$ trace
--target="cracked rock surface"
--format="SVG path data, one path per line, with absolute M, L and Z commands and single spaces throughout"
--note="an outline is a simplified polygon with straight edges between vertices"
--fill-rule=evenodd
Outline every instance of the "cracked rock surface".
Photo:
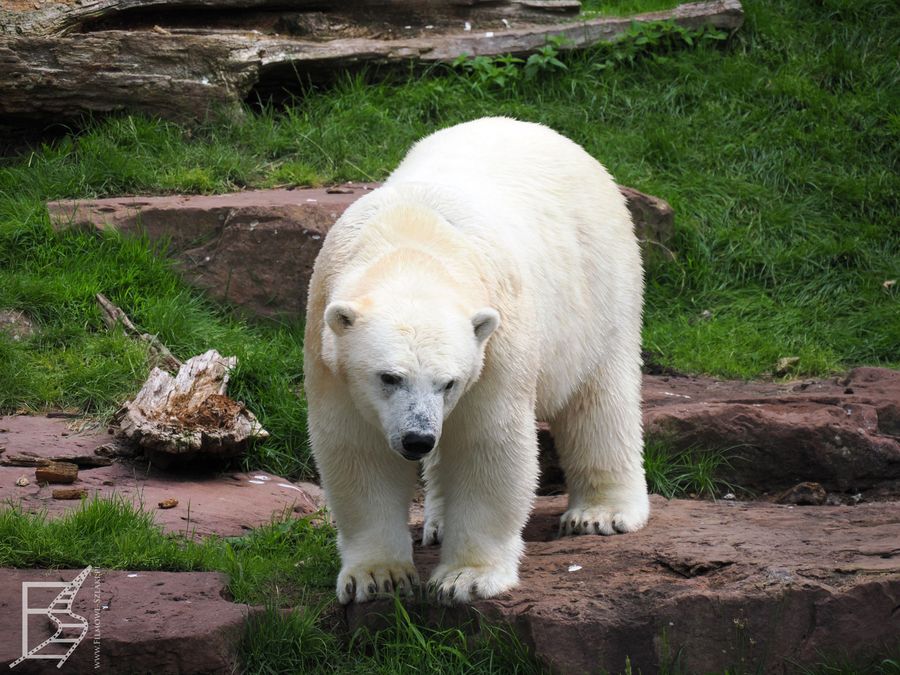
M 679 657 L 683 672 L 717 672 L 738 667 L 750 672 L 787 673 L 832 653 L 859 659 L 888 653 L 900 630 L 900 504 L 893 502 L 828 507 L 781 506 L 762 503 L 667 500 L 653 495 L 650 523 L 640 532 L 622 535 L 556 538 L 559 517 L 566 509 L 565 497 L 540 497 L 525 532 L 527 547 L 518 588 L 495 599 L 475 603 L 474 609 L 490 620 L 507 622 L 553 671 L 563 673 L 624 672 L 627 656 L 634 672 L 652 673 Z M 376 626 L 390 605 L 382 601 L 347 607 L 349 626 Z M 473 618 L 472 609 L 445 610 L 420 604 L 414 608 L 426 622 L 447 625 Z M 415 555 L 420 574 L 425 580 L 438 561 L 438 548 L 416 546 Z

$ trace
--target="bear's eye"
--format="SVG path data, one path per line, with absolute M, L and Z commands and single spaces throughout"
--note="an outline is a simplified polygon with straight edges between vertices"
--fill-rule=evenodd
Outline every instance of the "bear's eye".
M 456 384 L 456 380 L 451 380 L 445 385 L 444 390 L 445 392 L 449 392 L 453 389 Z
M 391 386 L 395 386 L 401 383 L 402 378 L 397 375 L 389 373 L 383 373 L 380 375 L 380 379 L 383 384 Z

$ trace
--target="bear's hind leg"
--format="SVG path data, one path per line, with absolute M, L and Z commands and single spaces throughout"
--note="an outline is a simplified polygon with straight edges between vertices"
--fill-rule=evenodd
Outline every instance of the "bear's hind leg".
M 641 375 L 639 366 L 635 363 L 599 369 L 588 378 L 562 411 L 551 423 L 556 449 L 565 473 L 569 496 L 568 509 L 560 520 L 560 534 L 611 534 L 637 531 L 646 524 L 649 514 L 649 502 L 643 464 L 643 445 L 640 395 Z

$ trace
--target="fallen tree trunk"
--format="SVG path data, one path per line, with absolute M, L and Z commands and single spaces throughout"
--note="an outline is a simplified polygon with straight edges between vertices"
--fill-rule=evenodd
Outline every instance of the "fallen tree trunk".
M 211 108 L 236 107 L 256 88 L 262 91 L 276 90 L 327 72 L 369 64 L 378 65 L 449 62 L 463 54 L 476 55 L 526 54 L 542 47 L 551 35 L 566 38 L 566 49 L 578 49 L 613 40 L 623 35 L 634 22 L 671 20 L 682 26 L 695 28 L 706 25 L 729 31 L 740 27 L 744 16 L 739 0 L 714 0 L 681 5 L 673 10 L 644 14 L 628 18 L 601 18 L 487 31 L 479 30 L 423 31 L 409 38 L 402 30 L 382 40 L 375 37 L 301 38 L 243 30 L 168 29 L 152 26 L 146 30 L 108 30 L 55 37 L 27 36 L 0 38 L 0 118 L 31 121 L 68 119 L 87 112 L 139 111 L 176 119 L 203 119 Z
M 364 14 L 397 15 L 405 18 L 421 15 L 434 19 L 449 17 L 466 17 L 472 19 L 502 17 L 536 20 L 543 16 L 579 12 L 581 5 L 580 0 L 292 0 L 289 4 L 281 0 L 80 0 L 76 2 L 61 1 L 48 3 L 19 0 L 12 0 L 9 9 L 0 8 L 0 34 L 43 36 L 57 36 L 79 31 L 93 24 L 150 15 L 160 22 L 170 21 L 173 13 L 189 11 L 195 16 L 205 10 L 219 14 L 233 10 L 241 11 L 246 18 L 248 10 L 270 11 L 281 14 L 319 12 L 335 13 L 345 16 L 351 13 Z

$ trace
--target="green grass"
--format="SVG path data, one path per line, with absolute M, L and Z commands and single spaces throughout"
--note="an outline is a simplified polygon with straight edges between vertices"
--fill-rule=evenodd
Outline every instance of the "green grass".
M 110 333 L 103 324 L 94 296 L 101 291 L 123 308 L 141 329 L 155 333 L 182 360 L 212 348 L 239 358 L 228 392 L 249 406 L 278 441 L 254 447 L 251 463 L 286 476 L 311 475 L 313 470 L 306 452 L 305 402 L 302 395 L 302 325 L 254 324 L 215 306 L 183 285 L 166 261 L 145 241 L 76 233 L 53 235 L 42 220 L 4 220 L 0 217 L 0 307 L 14 307 L 25 311 L 41 328 L 30 340 L 14 341 L 0 336 L 0 409 L 65 407 L 106 417 L 140 386 L 149 371 L 145 346 L 118 331 Z
M 704 450 L 688 449 L 673 453 L 664 440 L 655 438 L 648 438 L 645 443 L 644 454 L 644 464 L 649 491 L 667 498 L 691 497 L 710 498 L 719 497 L 729 492 L 734 493 L 741 489 L 721 477 L 730 465 L 728 450 Z
M 311 473 L 306 443 L 299 326 L 247 321 L 185 289 L 143 243 L 51 231 L 42 205 L 47 199 L 174 191 L 215 192 L 254 186 L 384 178 L 416 139 L 440 127 L 479 116 L 500 114 L 547 123 L 587 147 L 622 182 L 667 199 L 677 212 L 676 261 L 653 264 L 647 271 L 645 343 L 665 364 L 684 371 L 742 378 L 768 375 L 779 357 L 799 356 L 796 377 L 823 375 L 861 364 L 900 367 L 900 284 L 886 290 L 883 281 L 900 278 L 897 61 L 893 56 L 900 15 L 888 0 L 749 0 L 745 26 L 726 44 L 657 32 L 649 41 L 633 34 L 623 46 L 562 55 L 566 68 L 549 67 L 533 76 L 485 83 L 459 69 L 438 67 L 425 74 L 372 83 L 363 75 L 346 77 L 329 90 L 308 89 L 293 105 L 187 127 L 134 116 L 108 118 L 26 154 L 0 160 L 0 306 L 24 309 L 39 322 L 39 334 L 18 344 L 0 336 L 0 410 L 68 406 L 102 414 L 114 408 L 147 374 L 142 347 L 104 329 L 92 296 L 101 291 L 122 307 L 143 330 L 157 334 L 182 359 L 212 347 L 241 359 L 232 392 L 260 416 L 273 437 L 255 447 L 247 463 L 297 478 Z
M 815 664 L 807 667 L 795 665 L 796 671 L 799 675 L 857 675 L 861 673 L 868 675 L 900 675 L 900 642 L 889 651 L 890 657 L 873 657 L 862 663 L 846 657 L 836 657 L 826 658 Z
M 247 673 L 282 673 L 287 672 L 376 674 L 391 675 L 405 673 L 412 675 L 423 673 L 465 675 L 469 673 L 525 674 L 546 672 L 514 634 L 504 627 L 482 623 L 477 627 L 436 629 L 421 625 L 419 617 L 412 616 L 398 600 L 388 618 L 389 626 L 375 632 L 360 630 L 346 643 L 323 627 L 324 622 L 319 610 L 292 611 L 286 615 L 271 608 L 250 621 L 241 646 Z
M 279 519 L 242 537 L 201 539 L 183 535 L 166 535 L 154 521 L 154 515 L 121 498 L 105 499 L 88 499 L 69 514 L 52 520 L 44 514 L 30 514 L 13 507 L 0 509 L 0 567 L 84 567 L 90 565 L 105 569 L 190 571 L 220 571 L 228 576 L 228 590 L 235 601 L 266 606 L 266 610 L 248 622 L 240 649 L 247 673 L 303 672 L 308 673 L 536 673 L 541 671 L 535 660 L 512 633 L 500 627 L 484 625 L 471 637 L 460 629 L 437 630 L 419 626 L 398 602 L 391 626 L 374 634 L 359 632 L 348 642 L 337 637 L 338 629 L 329 613 L 338 561 L 334 528 L 324 524 L 314 525 L 310 519 Z
M 82 567 L 89 564 L 100 568 L 184 571 L 213 570 L 229 575 L 229 590 L 236 601 L 253 603 L 274 602 L 289 605 L 312 593 L 331 593 L 338 563 L 334 529 L 327 525 L 315 525 L 308 519 L 278 519 L 242 537 L 232 538 L 209 537 L 204 539 L 192 537 L 190 531 L 182 535 L 167 535 L 154 521 L 153 514 L 122 498 L 106 499 L 93 498 L 82 502 L 81 507 L 63 517 L 51 519 L 45 514 L 31 514 L 14 507 L 0 509 L 0 567 Z

